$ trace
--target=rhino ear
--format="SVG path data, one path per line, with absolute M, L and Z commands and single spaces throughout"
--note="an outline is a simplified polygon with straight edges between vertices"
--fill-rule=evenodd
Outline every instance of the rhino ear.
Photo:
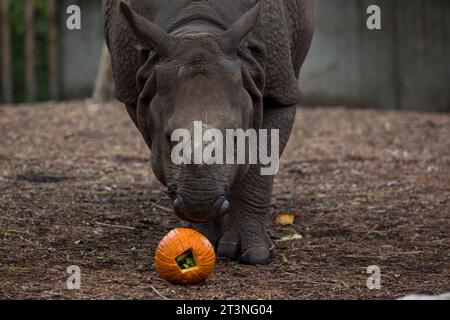
M 154 50 L 161 57 L 165 57 L 169 56 L 175 46 L 175 39 L 163 30 L 157 25 L 138 14 L 133 11 L 125 2 L 121 1 L 120 4 L 120 9 L 129 26 L 133 31 L 139 42 L 146 50 Z
M 255 7 L 250 10 L 246 13 L 239 19 L 221 36 L 219 40 L 219 44 L 223 52 L 227 54 L 233 54 L 237 52 L 243 40 L 249 32 L 253 30 L 257 24 L 261 9 L 261 6 L 258 2 Z

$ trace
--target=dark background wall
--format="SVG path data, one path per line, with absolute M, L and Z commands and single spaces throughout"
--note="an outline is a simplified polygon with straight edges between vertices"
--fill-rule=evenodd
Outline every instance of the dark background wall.
M 341 105 L 354 107 L 383 108 L 407 110 L 450 111 L 450 0 L 317 0 L 316 29 L 315 38 L 308 58 L 302 72 L 301 86 L 305 94 L 304 105 Z M 60 75 L 61 98 L 66 99 L 82 98 L 91 96 L 97 72 L 103 39 L 101 8 L 101 0 L 59 0 L 60 34 Z M 382 10 L 382 31 L 371 31 L 366 28 L 367 7 L 373 4 L 379 5 Z M 70 31 L 66 29 L 67 7 L 73 4 L 79 5 L 82 10 L 82 30 Z M 16 80 L 21 80 L 22 74 L 14 76 Z
M 59 23 L 60 27 L 60 61 L 61 97 L 64 99 L 71 99 L 82 98 L 91 96 L 96 78 L 103 40 L 103 26 L 101 12 L 101 1 L 97 0 L 59 0 L 60 15 L 60 19 Z M 78 5 L 81 9 L 81 30 L 68 30 L 66 27 L 66 21 L 67 17 L 66 10 L 69 5 Z
M 406 110 L 421 110 L 450 111 L 450 0 L 317 0 L 317 18 L 315 39 L 301 78 L 302 87 L 306 95 L 305 105 L 342 105 L 359 107 L 386 108 Z M 369 31 L 366 26 L 366 8 L 372 4 L 378 4 L 382 10 L 382 31 Z

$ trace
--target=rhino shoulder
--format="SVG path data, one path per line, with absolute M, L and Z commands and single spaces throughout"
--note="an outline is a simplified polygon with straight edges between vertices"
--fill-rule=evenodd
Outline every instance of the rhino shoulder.
M 265 97 L 277 102 L 282 105 L 293 105 L 297 104 L 301 101 L 302 95 L 299 83 L 299 74 L 309 49 L 312 40 L 313 30 L 314 0 L 261 0 L 262 8 L 259 26 L 257 32 L 259 37 L 265 42 L 267 51 L 266 60 L 266 80 Z

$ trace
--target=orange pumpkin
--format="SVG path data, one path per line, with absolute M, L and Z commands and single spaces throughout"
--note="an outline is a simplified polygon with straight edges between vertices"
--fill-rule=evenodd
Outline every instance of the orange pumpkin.
M 180 285 L 196 285 L 206 280 L 210 275 L 215 267 L 216 257 L 213 246 L 206 237 L 194 230 L 190 229 L 175 229 L 162 239 L 157 249 L 155 259 L 155 265 L 156 271 L 161 278 L 173 284 Z

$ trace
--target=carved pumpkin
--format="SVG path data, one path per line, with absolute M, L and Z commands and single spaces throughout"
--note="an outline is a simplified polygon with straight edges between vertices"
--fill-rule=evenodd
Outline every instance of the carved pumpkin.
M 190 229 L 175 229 L 162 239 L 157 249 L 155 259 L 155 265 L 156 271 L 161 278 L 173 284 L 180 285 L 196 285 L 206 280 L 210 275 L 215 267 L 216 257 L 213 246 L 206 237 L 194 230 Z

